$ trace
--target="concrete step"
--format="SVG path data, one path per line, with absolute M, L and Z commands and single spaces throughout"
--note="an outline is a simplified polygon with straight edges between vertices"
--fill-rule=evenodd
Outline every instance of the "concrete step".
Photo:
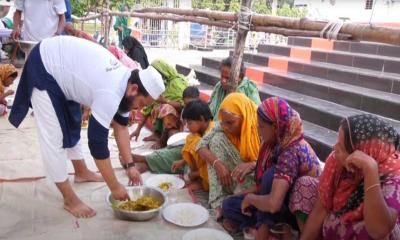
M 369 70 L 344 66 L 340 66 L 335 64 L 318 62 L 307 62 L 302 60 L 270 54 L 250 53 L 245 53 L 243 57 L 244 61 L 261 66 L 267 66 L 271 68 L 285 72 L 290 72 L 319 78 L 366 88 L 391 93 L 400 94 L 400 74 L 384 74 Z
M 372 113 L 393 119 L 400 120 L 400 111 L 393 111 L 393 109 L 400 109 L 400 95 L 388 93 L 356 86 L 344 83 L 340 83 L 324 79 L 307 76 L 300 74 L 288 72 L 284 72 L 268 67 L 260 67 L 253 64 L 245 63 L 246 73 L 252 80 L 268 84 L 281 88 L 299 93 L 333 102 L 338 104 Z M 221 59 L 217 58 L 203 58 L 203 66 L 211 68 L 218 69 Z M 383 108 L 380 106 L 386 106 Z
M 340 51 L 331 51 L 316 49 L 294 46 L 288 46 L 268 45 L 258 45 L 258 52 L 260 53 L 273 54 L 288 57 L 300 59 L 308 62 L 313 61 L 328 63 L 370 70 L 380 72 L 383 74 L 388 73 L 400 74 L 400 58 L 398 58 L 361 53 L 357 53 Z
M 367 112 L 344 106 L 332 102 L 309 96 L 263 83 L 257 83 L 261 98 L 264 99 L 274 96 L 278 96 L 287 100 L 291 105 L 294 108 L 299 112 L 304 120 L 305 120 L 336 132 L 342 119 L 356 114 L 367 113 Z M 192 66 L 195 72 L 197 77 L 200 81 L 213 86 L 220 80 L 220 74 L 219 70 L 214 69 L 202 66 Z M 400 132 L 400 121 L 387 118 L 380 116 L 389 122 Z
M 316 49 L 322 49 L 332 51 L 344 51 L 354 53 L 359 53 L 398 58 L 400 58 L 400 46 L 368 42 L 361 42 L 341 41 L 335 40 L 331 41 L 326 39 L 315 38 L 299 37 L 288 37 L 288 45 L 294 46 L 298 46 Z
M 337 132 L 315 124 L 304 119 L 303 116 L 303 125 L 305 133 L 305 137 L 312 146 L 321 160 L 324 161 L 331 151 L 333 146 L 337 140 Z M 217 70 L 211 69 L 206 69 L 199 67 L 193 67 L 195 70 L 197 78 L 201 81 L 200 90 L 201 92 L 208 91 L 219 81 L 219 74 Z M 190 71 L 192 68 L 180 65 L 176 65 L 177 71 L 183 74 Z M 264 97 L 262 92 L 261 95 L 263 99 L 267 97 L 266 94 Z

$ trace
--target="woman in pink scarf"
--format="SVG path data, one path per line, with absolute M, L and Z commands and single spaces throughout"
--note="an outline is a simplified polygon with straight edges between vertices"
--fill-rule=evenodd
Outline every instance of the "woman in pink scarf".
M 138 63 L 127 56 L 124 51 L 115 46 L 111 45 L 108 49 L 121 63 L 132 70 L 139 69 L 141 69 L 140 65 Z

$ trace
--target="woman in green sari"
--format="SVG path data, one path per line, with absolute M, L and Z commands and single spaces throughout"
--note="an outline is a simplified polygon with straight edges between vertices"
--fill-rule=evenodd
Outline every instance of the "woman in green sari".
M 128 28 L 128 18 L 123 16 L 117 16 L 116 19 L 114 26 L 113 25 L 114 30 L 118 32 L 118 37 L 119 41 L 118 45 L 122 50 L 122 43 L 123 39 L 131 35 L 131 30 L 132 29 Z M 124 12 L 129 12 L 129 8 L 127 5 L 123 5 L 119 7 L 121 12 L 126 11 Z
M 248 190 L 254 183 L 254 171 L 260 145 L 260 141 L 257 126 L 257 108 L 256 104 L 242 93 L 230 93 L 224 100 L 217 115 L 219 124 L 212 129 L 207 135 L 205 135 L 197 146 L 197 152 L 207 163 L 208 167 L 209 189 L 209 203 L 212 209 L 216 210 L 217 219 L 221 217 L 221 206 L 223 199 L 227 196 Z
M 144 108 L 142 112 L 145 118 L 138 126 L 136 130 L 131 134 L 131 137 L 138 137 L 142 128 L 145 124 L 148 119 L 151 118 L 154 127 L 153 132 L 154 134 L 149 137 L 145 138 L 144 141 L 157 141 L 159 137 L 163 131 L 163 125 L 161 120 L 157 117 L 159 112 L 159 108 L 161 104 L 168 104 L 174 107 L 179 113 L 182 109 L 183 105 L 183 92 L 189 85 L 188 81 L 185 76 L 178 73 L 175 68 L 164 61 L 160 59 L 156 59 L 151 64 L 162 76 L 164 81 L 165 87 L 165 91 L 159 99 L 151 105 Z
M 222 60 L 220 68 L 221 74 L 221 80 L 215 86 L 212 93 L 210 101 L 209 106 L 214 117 L 214 121 L 218 121 L 218 114 L 221 104 L 225 98 L 228 94 L 227 90 L 228 88 L 228 84 L 231 71 L 231 68 L 233 60 L 232 57 L 229 57 L 223 60 Z M 250 99 L 257 105 L 261 104 L 261 102 L 257 86 L 254 82 L 245 76 L 245 69 L 242 61 L 242 63 L 239 77 L 241 80 L 236 88 L 236 92 L 242 93 Z

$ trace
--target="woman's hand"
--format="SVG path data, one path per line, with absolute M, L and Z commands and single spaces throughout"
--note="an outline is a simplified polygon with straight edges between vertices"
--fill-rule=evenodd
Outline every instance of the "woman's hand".
M 184 160 L 177 160 L 179 161 L 174 161 L 173 165 L 172 163 L 171 171 L 174 173 L 176 172 L 180 169 L 184 167 L 186 163 Z
M 241 182 L 244 180 L 245 176 L 252 172 L 254 170 L 255 164 L 256 163 L 250 162 L 248 163 L 242 163 L 237 166 L 232 172 L 231 174 L 232 178 L 236 179 L 237 181 Z
M 5 97 L 13 95 L 15 92 L 12 90 L 10 89 L 6 91 L 4 95 L 5 95 Z
M 151 147 L 152 149 L 157 150 L 162 148 L 162 144 L 159 142 L 154 143 Z
M 253 215 L 250 213 L 249 209 L 251 205 L 250 201 L 251 197 L 255 194 L 249 193 L 251 194 L 247 194 L 243 200 L 241 204 L 241 210 L 242 214 L 249 216 Z
M 142 184 L 142 180 L 140 172 L 134 167 L 129 167 L 131 168 L 126 169 L 126 173 L 129 179 L 128 185 L 131 186 L 135 186 L 140 185 Z
M 364 175 L 367 171 L 374 170 L 378 171 L 378 166 L 376 161 L 371 157 L 362 151 L 357 150 L 353 152 L 353 153 L 349 155 L 345 161 L 345 166 L 347 170 L 351 172 L 355 172 L 357 170 L 361 171 Z
M 215 164 L 215 170 L 217 174 L 218 178 L 220 182 L 223 186 L 227 187 L 231 186 L 233 181 L 232 180 L 231 174 L 227 167 L 219 160 L 215 160 L 217 161 Z

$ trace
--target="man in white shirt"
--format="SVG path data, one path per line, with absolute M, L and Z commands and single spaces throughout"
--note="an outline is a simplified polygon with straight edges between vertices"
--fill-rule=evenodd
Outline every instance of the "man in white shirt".
M 61 34 L 63 31 L 65 23 L 65 18 L 66 6 L 64 0 L 15 0 L 15 6 L 16 10 L 14 14 L 14 28 L 12 34 L 12 39 L 17 39 L 21 37 L 25 40 L 38 42 L 46 38 Z M 24 20 L 22 25 L 21 23 L 22 13 Z M 22 37 L 21 35 L 21 24 L 22 28 Z
M 80 200 L 73 191 L 68 179 L 66 163 L 68 159 L 74 160 L 73 164 L 76 171 L 88 171 L 84 163 L 80 144 L 81 104 L 91 108 L 92 114 L 89 120 L 88 133 L 88 143 L 90 151 L 100 172 L 111 191 L 114 198 L 121 200 L 129 198 L 125 189 L 118 181 L 111 166 L 108 145 L 108 133 L 110 125 L 113 127 L 116 140 L 122 159 L 122 164 L 130 180 L 130 184 L 137 184 L 141 182 L 140 174 L 134 166 L 131 154 L 130 139 L 128 130 L 129 112 L 133 109 L 137 109 L 150 104 L 164 92 L 165 88 L 161 75 L 152 67 L 142 70 L 131 71 L 120 63 L 109 51 L 97 44 L 83 39 L 67 36 L 59 36 L 46 39 L 34 47 L 28 58 L 23 71 L 9 119 L 14 126 L 18 127 L 26 115 L 30 105 L 34 111 L 43 161 L 49 176 L 56 184 L 64 198 L 64 208 L 77 217 L 93 217 L 96 212 Z

